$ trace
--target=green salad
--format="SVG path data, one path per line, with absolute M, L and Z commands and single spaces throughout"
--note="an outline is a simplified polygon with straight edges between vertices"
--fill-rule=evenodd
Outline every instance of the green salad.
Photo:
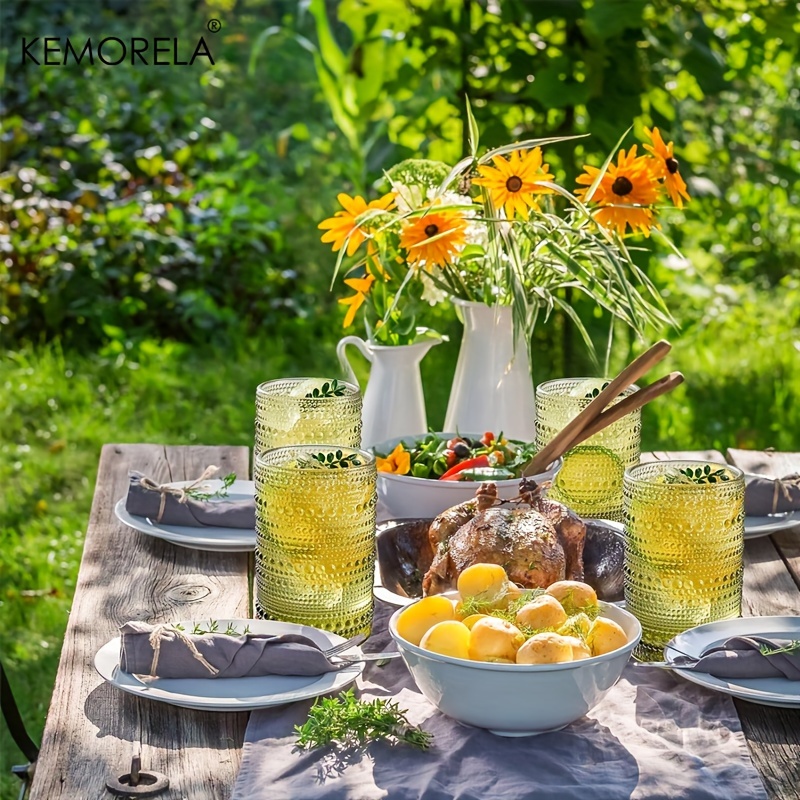
M 521 477 L 522 470 L 536 452 L 534 444 L 506 439 L 501 432 L 498 436 L 489 430 L 479 438 L 457 435 L 449 439 L 432 432 L 416 442 L 400 442 L 391 453 L 375 452 L 378 471 L 420 478 L 444 480 L 493 480 L 508 480 Z

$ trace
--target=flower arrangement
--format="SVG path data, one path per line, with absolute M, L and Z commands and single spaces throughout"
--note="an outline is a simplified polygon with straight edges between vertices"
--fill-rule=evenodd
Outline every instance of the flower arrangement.
M 338 196 L 343 209 L 319 225 L 338 256 L 333 282 L 342 270 L 345 258 L 351 259 L 343 282 L 356 293 L 338 301 L 347 307 L 345 327 L 351 325 L 362 306 L 369 337 L 383 344 L 406 344 L 428 330 L 416 328 L 418 310 L 425 301 L 434 304 L 448 297 L 513 307 L 515 333 L 530 334 L 537 321 L 559 307 L 574 321 L 592 352 L 592 340 L 562 290 L 569 288 L 585 294 L 611 315 L 611 320 L 621 320 L 641 336 L 647 326 L 673 322 L 656 288 L 632 259 L 624 238 L 633 233 L 648 235 L 659 226 L 657 216 L 666 199 L 680 209 L 689 198 L 671 142 L 665 144 L 658 129 L 648 130 L 644 154 L 637 154 L 637 145 L 620 150 L 628 130 L 601 167 L 586 166 L 574 194 L 558 182 L 545 161 L 547 145 L 583 138 L 579 136 L 526 140 L 497 148 L 478 156 L 478 129 L 468 105 L 470 154 L 453 167 L 437 162 L 414 160 L 402 162 L 386 172 L 389 191 L 369 204 L 361 197 Z

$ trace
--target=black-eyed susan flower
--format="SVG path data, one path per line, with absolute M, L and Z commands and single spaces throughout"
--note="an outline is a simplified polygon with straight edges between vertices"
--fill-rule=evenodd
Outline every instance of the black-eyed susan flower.
M 452 262 L 454 258 L 465 244 L 467 223 L 463 216 L 454 212 L 432 210 L 423 216 L 409 218 L 404 222 L 400 236 L 400 246 L 406 251 L 408 263 L 415 266 L 423 266 L 427 269 L 436 266 L 443 266 Z
M 535 147 L 522 154 L 518 150 L 512 151 L 508 160 L 498 155 L 491 160 L 494 166 L 482 165 L 478 167 L 479 177 L 472 180 L 473 184 L 486 187 L 495 208 L 503 208 L 508 219 L 512 218 L 517 211 L 521 217 L 527 218 L 530 208 L 538 208 L 535 195 L 552 191 L 544 187 L 535 185 L 541 181 L 552 181 L 554 176 L 548 172 L 549 166 L 544 164 L 541 148 Z
M 665 143 L 658 128 L 655 127 L 651 130 L 645 127 L 644 132 L 651 141 L 651 145 L 645 144 L 643 148 L 652 154 L 655 165 L 654 171 L 663 183 L 672 202 L 678 208 L 683 208 L 683 200 L 690 201 L 686 184 L 679 172 L 679 162 L 674 156 L 674 142 Z
M 389 193 L 379 199 L 367 202 L 360 196 L 351 197 L 345 193 L 340 193 L 337 198 L 344 210 L 336 212 L 334 216 L 323 221 L 317 227 L 326 231 L 320 239 L 324 242 L 333 242 L 333 252 L 339 251 L 347 243 L 346 255 L 351 256 L 366 238 L 364 231 L 369 225 L 369 220 L 359 223 L 359 218 L 371 209 L 382 211 L 390 209 L 394 202 L 394 193 Z
M 376 457 L 376 469 L 380 472 L 386 472 L 400 475 L 404 475 L 410 473 L 410 453 L 406 451 L 404 446 L 401 442 L 395 448 L 386 458 Z
M 355 294 L 347 298 L 342 298 L 338 300 L 339 303 L 349 307 L 344 320 L 343 327 L 348 328 L 353 322 L 356 314 L 365 301 L 375 279 L 371 274 L 367 273 L 364 277 L 358 278 L 351 278 L 345 279 L 344 283 L 352 289 L 355 290 Z
M 645 236 L 649 236 L 653 220 L 652 205 L 658 201 L 660 187 L 657 174 L 652 171 L 652 158 L 636 155 L 637 146 L 633 145 L 628 152 L 619 150 L 617 164 L 611 163 L 602 178 L 592 198 L 600 207 L 593 215 L 595 220 L 604 227 L 616 230 L 620 235 L 624 235 L 628 224 L 632 231 L 640 230 Z M 577 183 L 589 187 L 594 181 L 599 171 L 597 167 L 585 166 L 585 173 L 577 177 Z M 589 188 L 576 189 L 576 195 L 583 198 Z

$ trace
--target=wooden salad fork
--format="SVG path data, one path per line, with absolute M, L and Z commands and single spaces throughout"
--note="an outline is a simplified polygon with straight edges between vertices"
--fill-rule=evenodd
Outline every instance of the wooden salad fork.
M 523 476 L 535 475 L 545 471 L 550 464 L 569 450 L 627 414 L 640 408 L 655 398 L 672 390 L 684 380 L 681 372 L 674 372 L 646 387 L 635 392 L 609 408 L 612 401 L 666 357 L 672 346 L 667 341 L 660 340 L 628 365 L 597 395 L 581 413 L 572 420 L 543 448 L 532 459 L 523 471 Z

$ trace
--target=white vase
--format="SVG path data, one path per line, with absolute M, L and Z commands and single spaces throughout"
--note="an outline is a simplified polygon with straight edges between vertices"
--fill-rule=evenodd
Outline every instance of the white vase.
M 456 431 L 473 434 L 488 431 L 524 441 L 533 441 L 535 433 L 535 398 L 527 345 L 521 335 L 514 348 L 512 308 L 508 306 L 489 306 L 485 304 L 453 299 L 464 325 L 464 331 L 444 426 L 445 431 Z
M 362 447 L 366 448 L 395 437 L 424 433 L 428 431 L 425 404 L 419 365 L 428 350 L 441 340 L 431 340 L 408 345 L 389 346 L 379 345 L 356 336 L 346 336 L 337 343 L 337 355 L 341 365 L 352 382 L 358 386 L 358 382 L 346 355 L 346 346 L 354 345 L 371 364 L 370 374 L 363 400 L 362 421 Z

